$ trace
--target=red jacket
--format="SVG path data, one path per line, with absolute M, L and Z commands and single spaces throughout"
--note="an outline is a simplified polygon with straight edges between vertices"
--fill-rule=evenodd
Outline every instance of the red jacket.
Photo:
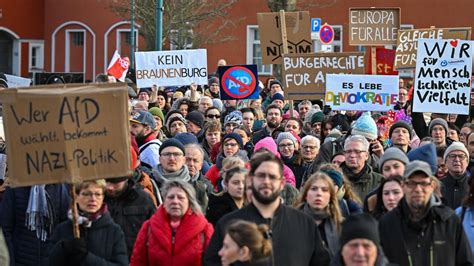
M 190 265 L 198 266 L 202 265 L 202 256 L 214 231 L 213 227 L 202 214 L 195 214 L 190 208 L 183 217 L 177 229 L 175 236 L 174 243 L 172 243 L 172 231 L 169 218 L 163 205 L 161 205 L 156 213 L 147 221 L 142 226 L 136 240 L 133 251 L 130 265 L 133 266 L 151 265 L 155 266 L 162 265 L 170 266 L 177 265 Z

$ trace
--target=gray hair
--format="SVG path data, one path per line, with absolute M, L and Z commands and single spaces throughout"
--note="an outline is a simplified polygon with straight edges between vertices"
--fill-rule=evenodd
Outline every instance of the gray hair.
M 368 151 L 369 149 L 369 143 L 366 138 L 360 135 L 352 135 L 348 137 L 347 137 L 344 144 L 344 150 L 346 150 L 346 148 L 350 143 L 357 142 L 361 143 L 363 147 L 364 151 Z
M 301 139 L 301 145 L 302 145 L 307 141 L 313 141 L 315 142 L 317 147 L 320 148 L 320 139 L 317 138 L 311 135 L 307 135 Z
M 211 103 L 211 105 L 213 104 L 212 99 L 208 96 L 201 96 L 199 100 L 199 104 L 200 103 L 205 100 L 206 100 Z
M 196 198 L 196 194 L 195 190 L 192 185 L 183 180 L 174 178 L 167 181 L 166 181 L 161 190 L 163 197 L 163 199 L 166 199 L 167 195 L 172 188 L 179 188 L 183 190 L 187 196 L 189 203 L 189 208 L 191 208 L 193 212 L 198 214 L 202 214 L 202 210 Z
M 309 105 L 310 107 L 311 108 L 312 108 L 312 104 L 311 101 L 307 100 L 305 100 L 301 101 L 298 105 L 298 109 L 299 108 L 304 105 Z
M 205 152 L 201 145 L 199 145 L 195 143 L 193 143 L 185 145 L 185 149 L 188 148 L 193 148 L 198 150 L 201 154 L 204 160 L 204 158 Z

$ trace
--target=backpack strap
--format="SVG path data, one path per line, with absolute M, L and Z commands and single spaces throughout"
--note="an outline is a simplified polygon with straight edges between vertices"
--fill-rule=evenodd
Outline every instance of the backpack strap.
M 151 141 L 149 141 L 149 142 L 145 144 L 139 148 L 139 153 L 140 153 L 144 150 L 149 146 L 155 144 L 159 146 L 161 146 L 161 142 Z

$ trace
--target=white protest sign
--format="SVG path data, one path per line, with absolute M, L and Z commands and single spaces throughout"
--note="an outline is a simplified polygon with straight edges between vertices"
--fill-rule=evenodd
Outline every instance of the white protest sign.
M 5 75 L 7 79 L 8 87 L 10 88 L 29 87 L 30 87 L 31 81 L 31 79 L 24 78 L 22 77 L 5 74 Z
M 473 42 L 461 40 L 419 39 L 418 44 L 413 100 L 413 112 L 429 112 L 453 114 L 469 114 L 473 47 Z
M 387 111 L 393 108 L 398 100 L 398 76 L 392 75 L 356 75 L 334 74 L 326 74 L 326 87 L 325 102 L 334 110 L 350 110 L 373 111 Z
M 199 85 L 207 84 L 208 80 L 207 61 L 207 51 L 204 49 L 199 49 L 195 50 L 158 51 L 148 52 L 135 52 L 136 68 L 136 78 L 138 87 L 150 87 L 154 85 L 161 86 L 176 86 L 189 85 L 192 83 Z

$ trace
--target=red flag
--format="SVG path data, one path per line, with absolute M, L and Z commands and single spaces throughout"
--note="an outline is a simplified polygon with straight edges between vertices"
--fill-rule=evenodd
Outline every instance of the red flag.
M 123 82 L 124 82 L 127 73 L 130 65 L 130 61 L 128 57 L 126 57 L 122 58 L 116 49 L 107 69 L 107 73 L 114 76 L 117 79 Z

